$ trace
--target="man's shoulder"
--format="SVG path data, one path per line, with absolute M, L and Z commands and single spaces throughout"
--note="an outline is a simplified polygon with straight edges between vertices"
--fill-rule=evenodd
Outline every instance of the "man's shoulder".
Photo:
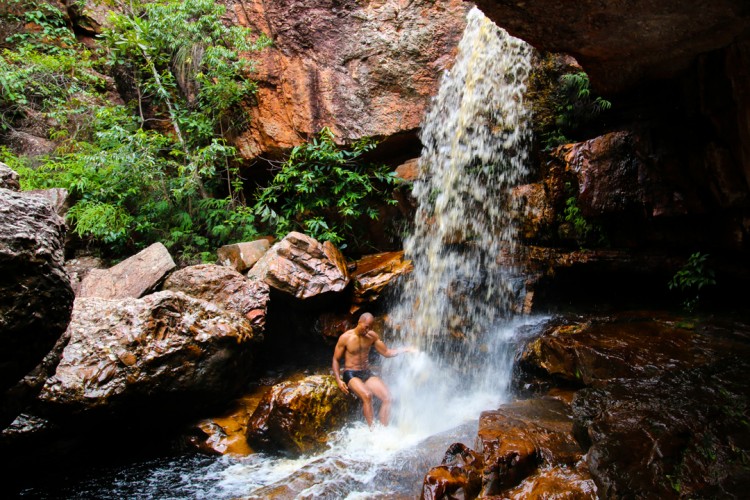
M 348 330 L 344 332 L 339 336 L 339 340 L 347 341 L 352 335 L 354 335 L 354 330 Z

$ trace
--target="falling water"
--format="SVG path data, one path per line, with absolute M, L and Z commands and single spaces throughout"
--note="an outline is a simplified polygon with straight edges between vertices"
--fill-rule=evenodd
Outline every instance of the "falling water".
M 530 137 L 530 110 L 523 97 L 531 67 L 531 47 L 496 26 L 475 8 L 470 13 L 454 67 L 446 74 L 422 128 L 423 151 L 419 161 L 420 177 L 412 190 L 418 204 L 413 233 L 405 242 L 406 255 L 414 261 L 414 269 L 390 318 L 390 323 L 406 343 L 416 344 L 424 354 L 398 363 L 392 376 L 399 379 L 399 425 L 427 425 L 424 409 L 438 401 L 442 410 L 456 406 L 465 407 L 464 393 L 501 395 L 508 377 L 510 360 L 504 350 L 512 330 L 508 328 L 515 304 L 517 279 L 513 264 L 516 253 L 516 231 L 511 191 L 527 173 L 527 160 Z
M 416 266 L 388 320 L 398 338 L 387 335 L 389 344 L 415 344 L 421 352 L 384 360 L 382 376 L 389 385 L 396 401 L 392 425 L 370 429 L 360 420 L 351 423 L 330 439 L 330 448 L 320 454 L 293 459 L 257 454 L 246 457 L 197 457 L 146 464 L 78 485 L 79 496 L 122 497 L 136 496 L 180 498 L 302 498 L 341 499 L 413 497 L 426 470 L 439 462 L 448 444 L 457 441 L 472 442 L 478 413 L 502 402 L 510 373 L 511 356 L 521 324 L 540 323 L 541 319 L 513 316 L 515 236 L 511 190 L 526 174 L 530 111 L 524 105 L 525 83 L 530 71 L 530 47 L 489 22 L 479 10 L 472 8 L 454 67 L 447 73 L 423 125 L 422 138 L 424 148 L 420 161 L 421 176 L 413 191 L 419 205 L 413 233 L 405 242 L 405 250 Z

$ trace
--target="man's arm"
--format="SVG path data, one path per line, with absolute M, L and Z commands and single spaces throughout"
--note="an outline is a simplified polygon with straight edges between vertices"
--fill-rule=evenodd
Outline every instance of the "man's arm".
M 375 341 L 373 345 L 376 351 L 383 356 L 389 358 L 394 357 L 400 354 L 408 352 L 416 352 L 416 349 L 410 346 L 403 347 L 395 349 L 389 349 L 385 344 L 374 331 L 369 331 L 368 336 L 374 337 Z
M 332 361 L 332 368 L 335 379 L 338 386 L 341 390 L 347 394 L 349 394 L 349 390 L 340 377 L 340 370 L 339 359 L 344 355 L 345 351 L 345 342 L 341 342 L 345 335 L 340 336 L 335 348 Z

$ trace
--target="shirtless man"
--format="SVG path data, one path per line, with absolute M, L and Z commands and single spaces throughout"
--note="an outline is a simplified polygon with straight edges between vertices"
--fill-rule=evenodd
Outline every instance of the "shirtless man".
M 345 332 L 340 336 L 334 351 L 332 366 L 333 372 L 339 387 L 345 394 L 350 394 L 350 390 L 360 398 L 363 404 L 363 412 L 368 425 L 372 428 L 374 417 L 372 397 L 377 397 L 381 402 L 381 407 L 379 413 L 379 421 L 384 425 L 388 424 L 390 413 L 391 400 L 389 390 L 380 378 L 372 374 L 369 368 L 368 356 L 372 347 L 380 354 L 385 357 L 393 357 L 405 352 L 415 352 L 415 348 L 407 347 L 396 349 L 389 349 L 374 331 L 370 329 L 375 318 L 369 313 L 364 313 L 360 317 L 357 325 L 352 329 Z M 339 359 L 344 355 L 344 362 L 343 381 L 340 372 Z

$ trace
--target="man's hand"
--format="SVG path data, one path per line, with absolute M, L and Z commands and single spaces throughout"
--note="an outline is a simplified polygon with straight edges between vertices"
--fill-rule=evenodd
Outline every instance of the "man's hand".
M 415 347 L 411 346 L 407 346 L 402 348 L 401 349 L 401 353 L 415 353 L 420 352 Z
M 350 393 L 348 388 L 345 383 L 341 380 L 337 380 L 338 387 L 346 394 L 349 395 Z

